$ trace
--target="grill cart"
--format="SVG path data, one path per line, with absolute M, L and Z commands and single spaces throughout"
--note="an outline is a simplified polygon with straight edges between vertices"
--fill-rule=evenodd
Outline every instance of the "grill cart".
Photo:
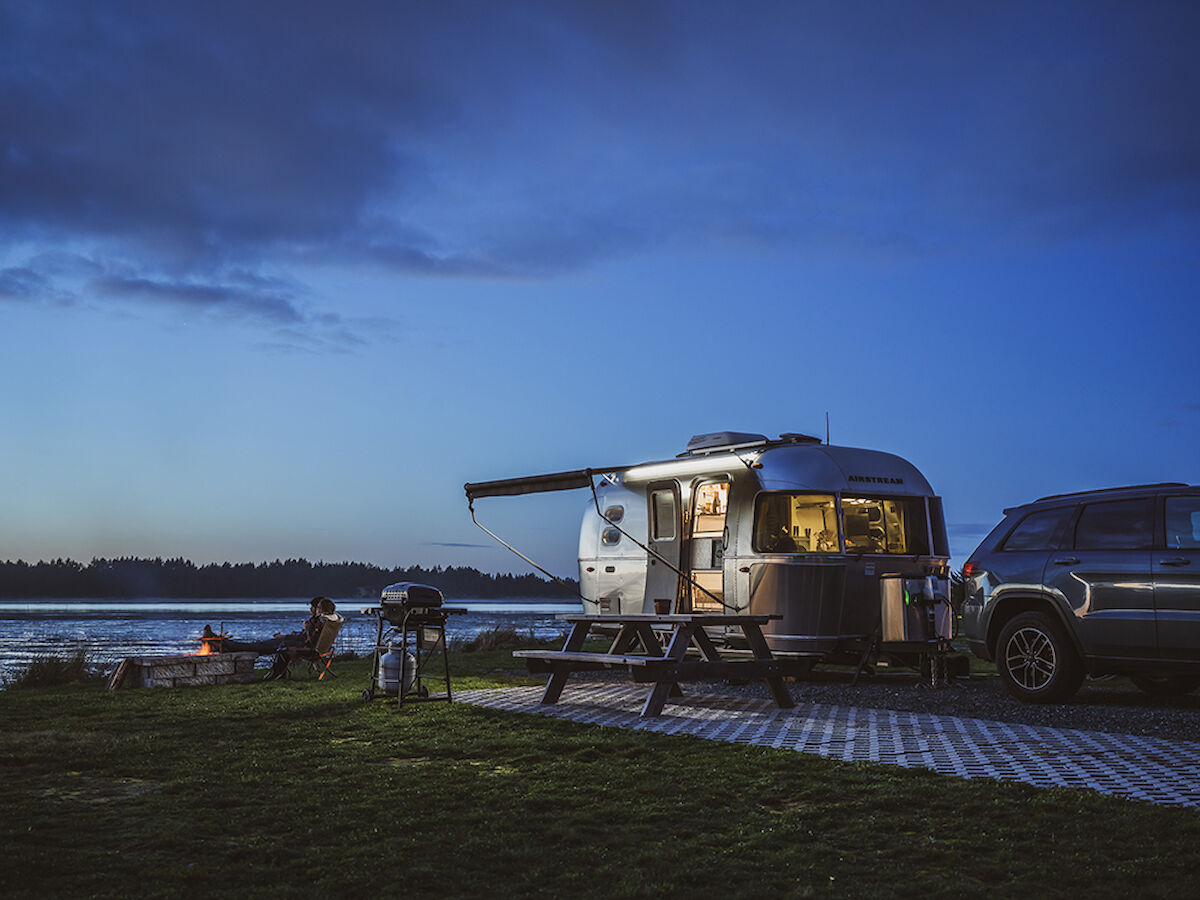
M 363 692 L 363 701 L 371 701 L 377 696 L 397 697 L 398 706 L 413 702 L 452 700 L 445 630 L 446 621 L 450 615 L 464 614 L 468 610 L 444 606 L 442 592 L 431 586 L 405 582 L 389 585 L 382 590 L 380 607 L 362 609 L 362 613 L 375 616 L 378 625 L 372 661 L 370 686 Z M 444 680 L 444 693 L 431 693 L 424 681 L 431 675 L 436 680 Z M 440 657 L 440 678 L 435 664 Z

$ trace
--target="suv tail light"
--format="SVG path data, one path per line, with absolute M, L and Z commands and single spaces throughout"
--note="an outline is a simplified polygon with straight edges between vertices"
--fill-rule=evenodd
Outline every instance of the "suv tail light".
M 982 571 L 980 565 L 974 561 L 969 561 L 963 565 L 962 572 L 963 578 L 970 578 Z

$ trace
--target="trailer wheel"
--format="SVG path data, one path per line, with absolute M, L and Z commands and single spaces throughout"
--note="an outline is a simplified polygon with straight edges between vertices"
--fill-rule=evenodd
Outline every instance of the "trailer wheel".
M 1078 690 L 1084 675 L 1083 667 L 1069 639 L 1059 624 L 1043 612 L 1031 611 L 1018 615 L 1008 622 L 1000 633 L 995 656 L 1000 676 L 1009 692 L 1019 700 L 1029 703 L 1046 703 L 1064 701 Z
M 364 702 L 369 702 L 373 700 L 374 694 L 371 689 L 365 689 L 362 694 L 362 698 Z

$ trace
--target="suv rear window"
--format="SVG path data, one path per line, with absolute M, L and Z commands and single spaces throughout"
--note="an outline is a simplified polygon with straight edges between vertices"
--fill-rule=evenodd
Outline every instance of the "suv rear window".
M 1102 549 L 1145 549 L 1151 545 L 1153 498 L 1140 498 L 1088 504 L 1084 507 L 1075 530 L 1075 549 L 1081 550 Z
M 1168 497 L 1165 502 L 1166 520 L 1166 546 L 1170 549 L 1200 549 L 1200 497 Z
M 1056 548 L 1056 538 L 1065 522 L 1072 512 L 1074 507 L 1062 507 L 1034 512 L 1028 515 L 1017 525 L 1004 542 L 1001 549 L 1008 551 L 1047 551 Z

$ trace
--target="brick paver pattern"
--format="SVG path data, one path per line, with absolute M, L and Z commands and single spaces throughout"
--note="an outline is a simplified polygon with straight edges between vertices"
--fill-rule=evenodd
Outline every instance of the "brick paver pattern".
M 1012 780 L 1036 786 L 1082 788 L 1163 805 L 1200 806 L 1200 743 L 1093 731 L 1053 728 L 914 712 L 814 704 L 783 710 L 766 701 L 697 692 L 670 700 L 659 718 L 640 718 L 646 687 L 616 682 L 571 683 L 556 705 L 540 705 L 541 687 L 512 688 L 455 692 L 455 700 L 493 709 L 545 715 L 588 724 L 636 729 L 811 753 L 833 759 L 921 767 L 949 775 Z

